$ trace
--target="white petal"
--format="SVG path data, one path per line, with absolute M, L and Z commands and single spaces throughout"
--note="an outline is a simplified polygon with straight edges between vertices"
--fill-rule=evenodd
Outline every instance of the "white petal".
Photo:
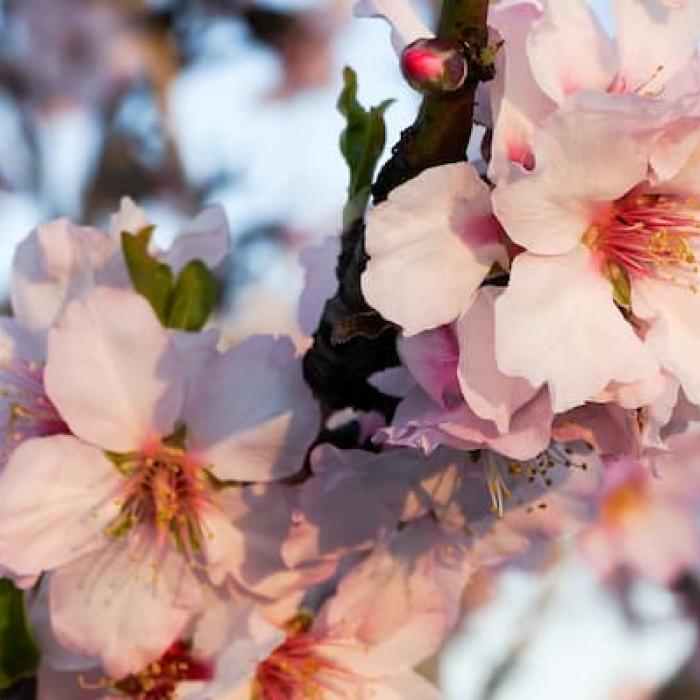
M 509 286 L 496 303 L 495 331 L 497 364 L 506 375 L 525 377 L 533 386 L 549 385 L 554 412 L 562 412 L 581 404 L 597 394 L 611 381 L 625 383 L 649 378 L 657 372 L 658 364 L 613 303 L 611 285 L 602 275 L 590 252 L 581 245 L 566 256 L 541 257 L 526 253 L 517 257 L 513 263 Z
M 165 258 L 176 276 L 189 261 L 200 260 L 209 268 L 214 268 L 219 265 L 229 250 L 230 242 L 230 235 L 227 218 L 222 208 L 218 205 L 205 208 L 196 218 L 192 220 L 179 236 L 175 240 Z
M 143 669 L 150 662 L 157 660 L 182 631 L 202 602 L 200 586 L 184 558 L 170 547 L 160 548 L 155 538 L 147 532 L 133 531 L 125 541 L 114 540 L 97 552 L 85 556 L 55 573 L 50 581 L 50 610 L 55 633 L 59 640 L 68 647 L 90 656 L 99 657 L 109 676 L 120 678 Z
M 188 426 L 188 447 L 204 454 L 218 478 L 251 481 L 267 481 L 285 477 L 300 470 L 307 450 L 319 427 L 318 409 L 302 376 L 301 365 L 292 342 L 287 338 L 274 338 L 267 336 L 252 336 L 216 358 L 202 376 L 194 396 L 187 406 L 185 419 Z
M 165 330 L 144 298 L 130 291 L 101 288 L 82 299 L 71 303 L 49 336 L 48 356 L 45 374 L 47 393 L 75 435 L 105 449 L 122 452 L 140 449 L 144 440 L 152 435 L 163 436 L 170 434 L 179 415 L 184 397 L 184 371 Z
M 495 260 L 503 258 L 500 229 L 491 214 L 489 190 L 471 164 L 459 163 L 430 169 L 394 190 L 387 200 L 367 215 L 366 246 L 370 259 L 362 279 L 362 289 L 369 303 L 386 318 L 402 326 L 407 336 L 451 322 L 469 305 L 471 298 Z
M 54 436 L 29 440 L 18 447 L 0 477 L 0 562 L 19 574 L 31 575 L 55 568 L 99 546 L 103 542 L 102 532 L 120 510 L 114 502 L 123 479 L 101 451 L 70 436 Z

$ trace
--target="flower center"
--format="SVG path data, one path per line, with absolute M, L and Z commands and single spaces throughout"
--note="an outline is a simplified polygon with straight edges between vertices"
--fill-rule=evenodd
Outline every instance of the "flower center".
M 159 536 L 168 538 L 192 560 L 196 559 L 203 540 L 207 535 L 203 530 L 198 514 L 202 506 L 209 501 L 209 486 L 207 473 L 197 460 L 183 450 L 159 443 L 149 446 L 140 453 L 112 456 L 117 468 L 128 477 L 119 497 L 120 513 L 108 528 L 108 533 L 114 537 L 126 536 L 136 525 L 145 525 L 153 528 Z
M 700 202 L 674 195 L 643 193 L 632 193 L 614 203 L 584 235 L 584 243 L 604 257 L 611 279 L 623 273 L 629 277 L 641 277 L 661 279 L 686 286 L 696 292 L 698 267 L 694 243 L 700 234 Z
M 6 421 L 6 437 L 0 458 L 4 461 L 20 443 L 30 438 L 69 432 L 66 425 L 45 393 L 43 379 L 43 371 L 36 363 L 15 360 L 0 364 L 0 400 L 7 415 Z
M 632 478 L 609 491 L 603 498 L 601 502 L 601 515 L 603 520 L 610 524 L 624 525 L 636 521 L 645 515 L 649 503 L 645 482 L 639 478 Z
M 336 680 L 347 679 L 351 674 L 317 653 L 318 639 L 309 629 L 312 621 L 310 616 L 301 613 L 286 625 L 289 633 L 284 643 L 277 648 L 258 666 L 254 683 L 253 700 L 322 700 L 327 696 L 325 691 L 337 692 Z
M 137 674 L 133 674 L 117 681 L 109 679 L 90 684 L 84 681 L 80 683 L 82 688 L 110 690 L 133 700 L 175 700 L 177 687 L 182 681 L 208 681 L 214 678 L 212 666 L 192 658 L 189 647 L 181 642 L 176 642 L 164 653 L 161 659 L 148 665 L 145 669 Z

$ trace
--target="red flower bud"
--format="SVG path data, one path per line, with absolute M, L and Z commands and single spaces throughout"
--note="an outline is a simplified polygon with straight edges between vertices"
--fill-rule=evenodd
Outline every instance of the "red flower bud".
M 464 45 L 459 42 L 432 38 L 430 39 L 419 39 L 408 45 L 403 51 L 401 57 L 401 70 L 408 83 L 415 89 L 421 92 L 430 92 L 434 93 L 455 91 L 462 87 L 468 75 L 468 65 L 464 50 Z

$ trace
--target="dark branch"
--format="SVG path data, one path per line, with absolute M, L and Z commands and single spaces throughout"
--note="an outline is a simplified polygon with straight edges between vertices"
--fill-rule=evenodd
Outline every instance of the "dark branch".
M 397 328 L 385 320 L 365 302 L 359 283 L 367 261 L 364 246 L 364 223 L 358 222 L 342 233 L 342 253 L 337 265 L 338 291 L 327 303 L 312 346 L 304 358 L 305 378 L 321 403 L 325 415 L 334 410 L 351 407 L 363 410 L 377 410 L 390 417 L 396 404 L 395 400 L 383 395 L 367 383 L 368 376 L 399 363 L 395 348 Z M 437 35 L 442 38 L 458 39 L 469 44 L 470 77 L 462 89 L 449 95 L 425 97 L 416 122 L 404 132 L 391 157 L 382 170 L 373 189 L 375 201 L 382 201 L 392 189 L 430 167 L 465 159 L 467 147 L 471 134 L 476 91 L 479 80 L 490 77 L 479 60 L 486 45 L 488 0 L 444 0 Z

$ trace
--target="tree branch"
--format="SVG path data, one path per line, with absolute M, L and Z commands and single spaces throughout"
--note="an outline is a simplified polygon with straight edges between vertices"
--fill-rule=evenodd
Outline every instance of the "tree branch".
M 390 417 L 396 405 L 396 401 L 383 395 L 367 383 L 368 376 L 399 363 L 395 348 L 397 328 L 385 320 L 365 302 L 359 283 L 367 261 L 364 247 L 364 224 L 360 220 L 342 233 L 342 251 L 337 265 L 338 290 L 326 305 L 312 346 L 304 358 L 305 379 L 321 403 L 324 414 L 346 407 L 379 411 Z M 488 38 L 487 23 L 488 0 L 444 0 L 437 33 L 440 38 L 455 39 L 468 43 L 470 54 L 470 74 L 464 86 L 454 94 L 425 97 L 414 125 L 405 130 L 373 187 L 375 201 L 383 201 L 394 188 L 430 167 L 463 160 L 471 134 L 476 91 L 479 81 L 489 77 L 480 60 Z

